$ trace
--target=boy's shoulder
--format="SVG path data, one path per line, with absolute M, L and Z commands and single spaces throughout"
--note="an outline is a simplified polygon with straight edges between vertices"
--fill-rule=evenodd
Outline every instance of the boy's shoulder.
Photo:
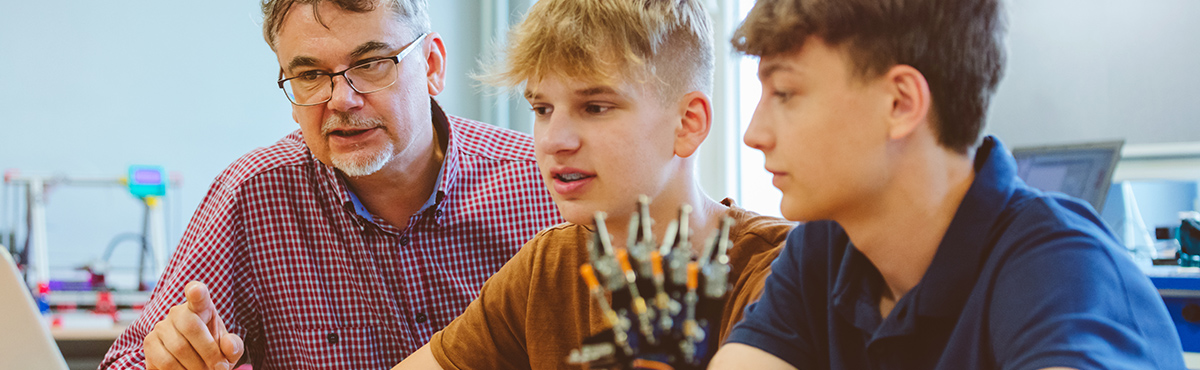
M 796 222 L 772 216 L 766 216 L 738 207 L 729 199 L 725 199 L 721 203 L 729 207 L 727 215 L 734 219 L 735 223 L 730 234 L 731 241 L 734 246 L 729 253 L 731 265 L 743 267 L 755 260 L 765 259 L 769 261 L 775 259 L 786 240 L 789 232 L 797 226 Z
M 786 239 L 787 235 L 798 223 L 773 216 L 765 216 L 734 206 L 726 213 L 736 221 L 736 229 L 732 232 L 735 244 L 739 239 L 769 244 L 778 246 Z
M 592 232 L 582 225 L 569 222 L 563 222 L 538 232 L 531 240 L 526 243 L 523 249 L 532 247 L 538 249 L 542 249 L 560 247 L 566 247 L 568 244 L 573 243 L 581 238 L 586 238 Z
M 587 262 L 586 242 L 593 233 L 582 225 L 568 222 L 564 222 L 541 231 L 524 245 L 519 253 L 525 255 L 530 264 L 531 274 L 536 275 L 565 275 L 575 276 L 581 263 Z
M 995 251 L 991 254 L 1012 256 L 1054 254 L 1065 252 L 1112 256 L 1121 254 L 1123 247 L 1117 238 L 1101 219 L 1097 213 L 1080 200 L 1056 194 L 1046 193 L 1032 189 L 1021 189 L 1016 192 L 1013 199 L 1003 211 L 992 229 Z M 1064 250 L 1063 247 L 1068 245 L 1076 247 Z
M 1088 205 L 1076 199 L 1034 190 L 1019 191 L 1015 200 L 996 223 L 994 248 L 982 269 L 976 298 L 985 303 L 993 342 L 1010 344 L 995 347 L 999 356 L 1010 358 L 1016 364 L 1034 357 L 1031 348 L 1047 348 L 1064 343 L 1146 343 L 1137 353 L 1126 352 L 1120 345 L 1094 348 L 1086 352 L 1088 357 L 1101 359 L 1101 363 L 1141 363 L 1138 368 L 1175 368 L 1179 351 L 1178 338 L 1172 335 L 1173 325 L 1157 291 L 1142 271 L 1133 263 L 1123 245 Z M 1025 336 L 1029 332 L 1037 332 L 1041 336 L 1036 338 Z M 1154 336 L 1148 333 L 1169 333 Z

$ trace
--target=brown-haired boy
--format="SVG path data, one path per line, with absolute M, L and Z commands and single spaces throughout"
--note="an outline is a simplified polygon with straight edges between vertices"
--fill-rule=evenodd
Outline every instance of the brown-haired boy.
M 579 348 L 587 338 L 613 331 L 604 304 L 593 297 L 579 272 L 590 260 L 587 244 L 595 236 L 591 227 L 596 211 L 605 211 L 614 246 L 625 247 L 626 229 L 640 193 L 651 197 L 648 215 L 655 220 L 652 234 L 661 236 L 685 203 L 694 209 L 689 220 L 693 230 L 690 245 L 705 246 L 703 238 L 715 233 L 722 218 L 732 217 L 736 222 L 729 234 L 733 245 L 729 250 L 731 292 L 707 338 L 713 348 L 747 302 L 755 298 L 768 265 L 792 224 L 775 218 L 759 216 L 725 202 L 719 203 L 707 197 L 695 182 L 695 153 L 711 126 L 711 92 L 713 61 L 710 20 L 699 0 L 666 1 L 648 0 L 541 0 L 534 5 L 524 21 L 514 29 L 506 62 L 493 80 L 508 86 L 526 86 L 525 95 L 537 116 L 534 128 L 536 157 L 545 182 L 567 224 L 542 232 L 486 283 L 480 295 L 467 310 L 398 368 L 459 368 L 553 369 L 578 367 L 567 362 L 572 350 Z
M 976 146 L 989 101 L 1004 68 L 1001 0 L 760 0 L 733 38 L 736 49 L 761 57 L 759 72 L 763 94 L 744 141 L 764 153 L 775 185 L 783 191 L 782 212 L 788 219 L 808 222 L 792 232 L 763 289 L 761 300 L 751 306 L 713 362 L 715 369 L 1026 369 L 1057 368 L 1183 369 L 1178 336 L 1158 294 L 1091 208 L 1080 201 L 1033 190 L 1017 178 L 1014 159 L 994 136 Z

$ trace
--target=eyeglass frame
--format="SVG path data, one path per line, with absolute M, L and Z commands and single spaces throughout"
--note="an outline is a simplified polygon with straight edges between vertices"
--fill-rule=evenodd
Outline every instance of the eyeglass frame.
M 291 80 L 307 76 L 305 75 L 300 75 L 284 79 L 284 71 L 282 67 L 280 68 L 278 86 L 282 90 L 287 98 L 293 105 L 302 106 L 314 106 L 327 103 L 332 100 L 333 95 L 332 91 L 334 87 L 334 78 L 338 76 L 345 78 L 349 86 L 356 92 L 360 94 L 368 94 L 380 91 L 388 88 L 395 84 L 399 79 L 398 73 L 391 83 L 387 85 L 374 90 L 364 92 L 359 90 L 345 73 L 368 64 L 386 60 L 391 60 L 396 66 L 430 34 L 427 32 L 422 34 L 403 48 L 400 52 L 393 56 L 374 58 L 360 62 L 341 71 L 333 73 L 317 72 L 312 73 L 319 75 L 326 75 L 330 77 L 330 97 L 318 103 L 302 104 L 296 103 L 284 87 L 284 84 Z

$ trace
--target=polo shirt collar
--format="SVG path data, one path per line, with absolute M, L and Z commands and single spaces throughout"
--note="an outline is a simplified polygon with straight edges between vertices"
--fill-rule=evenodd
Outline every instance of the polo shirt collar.
M 833 289 L 830 298 L 835 311 L 845 320 L 866 333 L 875 333 L 882 323 L 877 299 L 886 285 L 878 271 L 865 256 L 850 243 L 842 257 Z
M 975 177 L 939 246 L 929 268 L 917 286 L 898 302 L 886 321 L 880 318 L 878 306 L 879 291 L 886 288 L 885 283 L 877 270 L 865 256 L 850 243 L 843 255 L 831 295 L 833 306 L 842 317 L 867 333 L 873 333 L 875 339 L 889 336 L 910 334 L 915 330 L 916 316 L 933 317 L 953 317 L 961 311 L 990 252 L 993 228 L 1018 186 L 1015 161 L 998 139 L 988 135 L 977 149 L 974 165 Z
M 941 317 L 958 315 L 964 305 L 993 246 L 995 225 L 1018 186 L 1016 162 L 999 140 L 989 135 L 978 149 L 975 160 L 975 178 L 957 211 L 927 271 L 915 290 L 915 307 L 919 315 Z

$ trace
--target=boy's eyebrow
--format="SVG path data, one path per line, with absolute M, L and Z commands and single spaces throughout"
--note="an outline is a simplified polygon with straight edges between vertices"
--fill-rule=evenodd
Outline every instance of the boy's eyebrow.
M 598 95 L 609 94 L 618 94 L 616 90 L 611 87 L 607 86 L 594 86 L 574 91 L 576 95 L 585 97 Z
M 795 71 L 791 66 L 780 62 L 775 61 L 771 61 L 761 65 L 759 69 L 758 76 L 759 80 L 765 80 L 771 77 L 775 73 L 780 71 L 784 71 L 793 72 Z
M 594 86 L 581 89 L 575 91 L 575 95 L 583 97 L 587 97 L 606 94 L 619 94 L 616 90 L 609 86 Z M 527 89 L 524 93 L 524 97 L 528 100 L 532 100 L 541 98 L 541 94 L 534 93 L 531 89 Z

